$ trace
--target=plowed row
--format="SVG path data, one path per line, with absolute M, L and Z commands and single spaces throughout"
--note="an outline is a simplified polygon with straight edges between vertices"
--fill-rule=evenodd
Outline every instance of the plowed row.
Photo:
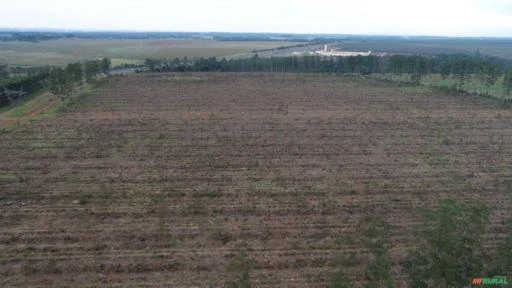
M 243 247 L 254 261 L 251 280 L 258 287 L 325 287 L 334 268 L 334 258 L 354 252 L 359 262 L 347 269 L 360 286 L 367 254 L 359 239 L 358 220 L 365 214 L 379 215 L 392 223 L 394 272 L 399 286 L 404 284 L 399 265 L 407 247 L 413 245 L 414 225 L 418 224 L 417 207 L 434 207 L 441 198 L 484 201 L 494 207 L 488 238 L 490 248 L 503 236 L 505 218 L 512 216 L 512 113 L 469 96 L 450 96 L 412 88 L 399 88 L 367 80 L 326 76 L 211 74 L 196 74 L 187 76 L 150 75 L 113 78 L 103 88 L 84 98 L 70 112 L 0 135 L 0 286 L 31 287 L 125 285 L 163 287 L 216 287 L 224 285 L 227 274 L 226 269 L 233 256 Z

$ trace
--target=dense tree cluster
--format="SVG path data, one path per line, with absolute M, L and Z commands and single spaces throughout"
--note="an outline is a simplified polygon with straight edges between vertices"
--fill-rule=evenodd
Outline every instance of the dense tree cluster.
M 80 85 L 85 81 L 89 82 L 101 73 L 108 73 L 111 63 L 110 59 L 105 58 L 103 59 L 86 61 L 83 63 L 78 62 L 68 64 L 65 68 L 57 67 L 33 69 L 12 68 L 5 65 L 0 66 L 0 107 L 12 104 L 18 101 L 24 96 L 35 92 L 44 87 L 48 87 L 49 91 L 63 99 L 71 95 L 75 88 Z
M 168 72 L 183 72 L 187 71 L 200 72 L 216 71 L 223 72 L 282 72 L 305 73 L 333 73 L 342 74 L 353 73 L 365 75 L 376 73 L 392 73 L 396 75 L 409 74 L 412 82 L 418 84 L 423 76 L 429 74 L 440 74 L 445 78 L 450 77 L 462 83 L 472 75 L 476 76 L 488 85 L 493 85 L 511 63 L 503 59 L 488 57 L 484 57 L 477 53 L 475 56 L 457 54 L 430 56 L 406 55 L 396 55 L 380 57 L 376 56 L 328 57 L 316 55 L 295 57 L 275 57 L 263 58 L 256 55 L 251 58 L 243 59 L 219 60 L 215 57 L 192 59 L 186 57 L 181 59 L 177 58 L 171 60 L 146 58 L 145 64 L 153 71 Z
M 50 92 L 64 99 L 70 96 L 70 95 L 74 90 L 76 86 L 80 86 L 84 81 L 89 82 L 101 73 L 108 73 L 111 63 L 110 59 L 106 58 L 102 59 L 85 61 L 84 63 L 77 62 L 68 64 L 65 68 L 57 67 L 52 68 L 49 74 L 49 86 Z
M 512 90 L 512 68 L 509 68 L 506 72 L 504 76 L 504 78 L 503 85 L 506 90 L 507 94 L 510 94 Z
M 0 81 L 2 81 L 4 79 L 8 78 L 10 74 L 9 71 L 8 65 L 0 65 Z
M 4 75 L 0 79 L 0 107 L 12 104 L 20 100 L 24 95 L 36 92 L 44 86 L 49 73 L 47 69 L 42 69 L 39 73 L 29 74 L 25 76 L 20 76 L 8 77 L 10 74 L 0 73 Z

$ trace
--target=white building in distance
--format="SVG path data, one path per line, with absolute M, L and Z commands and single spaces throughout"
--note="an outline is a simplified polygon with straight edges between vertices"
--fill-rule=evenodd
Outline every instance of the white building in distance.
M 318 50 L 314 52 L 322 56 L 336 56 L 340 57 L 359 56 L 368 56 L 373 55 L 371 51 L 366 52 L 352 51 L 339 51 L 332 49 L 328 50 L 328 49 L 327 45 L 325 45 L 323 50 Z

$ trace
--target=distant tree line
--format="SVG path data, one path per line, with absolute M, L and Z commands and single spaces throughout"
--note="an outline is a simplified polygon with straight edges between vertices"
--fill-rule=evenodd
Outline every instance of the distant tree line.
M 0 41 L 6 42 L 9 41 L 16 41 L 31 42 L 36 43 L 40 41 L 56 40 L 63 38 L 71 38 L 75 35 L 68 33 L 60 33 L 38 32 L 14 32 L 4 36 L 0 36 Z
M 411 83 L 418 84 L 425 75 L 432 74 L 440 74 L 444 79 L 449 78 L 456 79 L 460 85 L 474 75 L 487 85 L 494 85 L 500 76 L 506 75 L 504 83 L 508 90 L 512 90 L 512 82 L 511 61 L 495 57 L 485 57 L 477 53 L 475 55 L 455 54 L 445 54 L 434 56 L 404 55 L 396 55 L 380 57 L 376 56 L 328 57 L 317 55 L 294 57 L 260 57 L 256 55 L 250 58 L 242 59 L 228 59 L 223 58 L 219 60 L 215 57 L 190 59 L 186 57 L 171 59 L 155 59 L 149 58 L 145 60 L 145 64 L 151 71 L 168 72 L 272 72 L 313 73 L 357 74 L 366 75 L 377 73 L 391 73 L 398 76 L 405 74 L 409 75 Z
M 0 41 L 23 41 L 36 42 L 46 40 L 53 40 L 65 38 L 92 39 L 204 39 L 210 39 L 220 41 L 272 41 L 307 42 L 311 41 L 316 42 L 316 38 L 326 41 L 332 42 L 335 40 L 345 39 L 350 40 L 352 39 L 345 36 L 336 38 L 337 37 L 322 38 L 321 36 L 317 37 L 307 34 L 287 34 L 265 33 L 234 33 L 212 32 L 93 32 L 73 31 L 72 33 L 63 31 L 32 31 L 28 30 L 22 31 L 5 29 L 0 36 Z

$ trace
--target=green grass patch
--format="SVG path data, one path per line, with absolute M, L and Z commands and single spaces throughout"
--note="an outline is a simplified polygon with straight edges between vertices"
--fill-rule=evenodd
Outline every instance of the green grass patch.
M 512 96 L 507 94 L 506 90 L 503 86 L 503 77 L 501 77 L 497 80 L 495 84 L 491 85 L 487 85 L 473 75 L 463 83 L 461 87 L 462 90 L 469 93 L 480 94 L 488 94 L 493 97 L 507 99 L 512 97 Z M 457 80 L 450 78 L 443 79 L 439 74 L 427 75 L 421 79 L 421 84 L 429 86 L 440 87 L 452 87 L 456 86 L 459 82 Z
M 139 65 L 143 64 L 143 61 L 139 59 L 120 58 L 111 58 L 111 67 L 115 67 L 125 65 L 123 64 L 130 65 Z
M 195 192 L 192 196 L 196 198 L 217 198 L 221 196 L 221 193 L 216 191 L 208 190 L 203 190 Z
M 104 84 L 108 81 L 107 78 L 102 78 L 98 79 L 94 79 L 92 82 L 83 84 L 83 86 L 79 90 L 74 92 L 71 96 L 61 101 L 56 105 L 55 109 L 55 113 L 66 112 L 80 105 L 85 96 L 89 95 L 98 90 L 100 86 Z
M 50 117 L 54 116 L 60 112 L 64 112 L 78 105 L 81 99 L 85 96 L 91 93 L 108 80 L 106 79 L 96 79 L 93 83 L 87 84 L 83 84 L 81 88 L 75 92 L 68 98 L 63 100 L 44 89 L 25 98 L 25 101 L 15 106 L 6 107 L 0 111 L 0 133 L 5 133 L 22 125 L 24 125 Z
M 356 245 L 357 243 L 355 239 L 350 236 L 340 236 L 335 239 L 335 243 L 336 247 L 342 248 L 343 247 Z
M 17 181 L 19 178 L 19 176 L 13 173 L 10 173 L 6 171 L 1 171 L 0 174 L 0 180 L 3 181 Z
M 16 105 L 7 106 L 0 109 L 0 118 L 10 118 L 21 117 L 28 114 L 32 111 L 44 106 L 50 101 L 54 100 L 56 97 L 51 95 L 47 90 L 42 90 L 27 96 L 24 100 Z
M 445 155 L 441 154 L 436 154 L 435 156 L 434 154 L 429 162 L 430 165 L 436 166 L 447 167 L 451 162 L 450 158 Z
M 450 77 L 443 79 L 440 74 L 431 74 L 423 76 L 420 82 L 421 86 L 413 86 L 412 84 L 410 75 L 408 74 L 395 75 L 390 73 L 384 74 L 376 74 L 371 77 L 378 79 L 400 83 L 411 84 L 400 87 L 404 92 L 428 92 L 428 87 L 441 89 L 444 91 L 463 92 L 490 97 L 500 100 L 508 100 L 512 99 L 512 95 L 508 94 L 506 90 L 503 86 L 503 76 L 498 79 L 495 84 L 491 85 L 486 84 L 475 75 L 470 75 L 462 84 L 457 80 Z
M 43 41 L 35 43 L 15 41 L 11 42 L 0 42 L 0 62 L 13 66 L 25 65 L 32 66 L 58 65 L 63 66 L 70 63 L 105 57 L 112 59 L 113 66 L 124 64 L 141 63 L 148 57 L 169 59 L 187 57 L 193 58 L 198 57 L 225 57 L 241 53 L 246 53 L 251 51 L 297 44 L 292 42 L 280 41 L 223 41 L 187 39 L 189 40 L 165 39 L 156 40 L 152 39 L 139 40 L 127 39 L 61 39 L 57 40 Z
M 206 81 L 209 79 L 206 77 L 191 76 L 183 75 L 185 76 L 179 75 L 173 75 L 175 76 L 168 77 L 167 80 L 174 82 L 195 82 Z
M 281 184 L 274 181 L 268 180 L 264 180 L 260 181 L 257 181 L 250 184 L 248 190 L 253 193 L 269 193 L 276 192 L 283 189 L 282 185 Z
M 44 141 L 37 141 L 35 140 L 28 143 L 28 147 L 30 148 L 37 149 L 51 149 L 56 147 L 56 145 L 54 142 Z

